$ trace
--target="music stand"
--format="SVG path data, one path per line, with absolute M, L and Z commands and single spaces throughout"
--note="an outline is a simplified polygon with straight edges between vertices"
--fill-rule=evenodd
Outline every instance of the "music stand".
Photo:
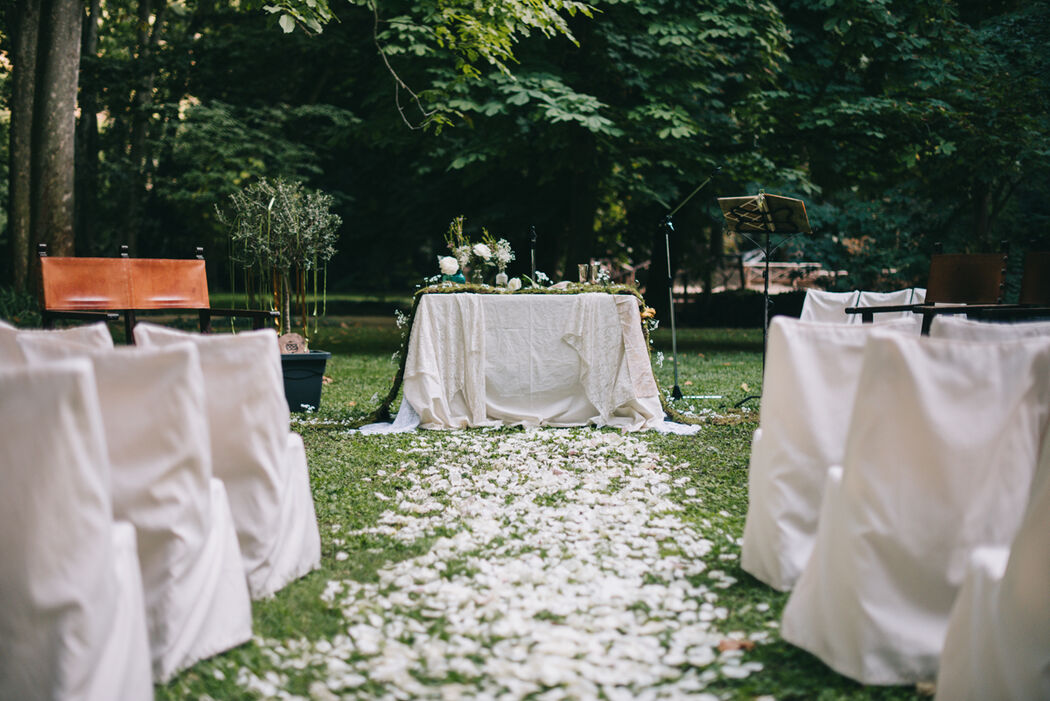
M 786 238 L 773 245 L 772 240 L 773 235 L 786 236 L 812 232 L 803 201 L 799 199 L 767 194 L 761 191 L 756 195 L 736 197 L 717 198 L 722 210 L 728 231 L 732 233 L 739 233 L 763 250 L 765 261 L 763 293 L 763 372 L 765 365 L 765 357 L 768 333 L 770 303 L 769 299 L 770 259 L 773 252 L 786 242 Z M 763 238 L 762 244 L 756 241 L 748 234 L 761 234 Z M 748 396 L 740 402 L 736 406 L 756 397 Z
M 674 368 L 674 383 L 671 398 L 675 400 L 686 398 L 695 399 L 720 399 L 722 395 L 694 395 L 687 397 L 682 394 L 679 384 L 677 352 L 676 327 L 674 309 L 674 275 L 671 265 L 670 242 L 670 235 L 674 231 L 673 216 L 680 210 L 713 179 L 716 174 L 722 170 L 720 165 L 712 171 L 710 175 L 675 207 L 667 212 L 662 222 L 665 238 L 665 248 L 667 264 L 669 306 L 672 337 L 672 348 Z

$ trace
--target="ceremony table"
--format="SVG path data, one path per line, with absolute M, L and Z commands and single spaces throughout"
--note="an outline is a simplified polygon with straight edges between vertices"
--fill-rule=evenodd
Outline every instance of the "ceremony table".
M 568 294 L 481 294 L 461 293 L 427 293 L 419 300 L 408 345 L 403 384 L 403 397 L 419 415 L 422 427 L 444 429 L 505 425 L 550 426 L 599 425 L 638 431 L 663 425 L 664 415 L 641 324 L 638 299 L 634 295 L 598 293 Z

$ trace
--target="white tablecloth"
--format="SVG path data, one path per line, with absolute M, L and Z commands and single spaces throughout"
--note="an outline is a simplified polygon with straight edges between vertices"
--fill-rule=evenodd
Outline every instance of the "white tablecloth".
M 637 430 L 660 427 L 664 417 L 641 326 L 637 300 L 634 296 L 593 293 L 574 295 L 510 295 L 454 293 L 424 295 L 417 308 L 408 349 L 402 396 L 419 415 L 424 428 L 456 428 L 503 425 L 569 426 L 591 424 Z

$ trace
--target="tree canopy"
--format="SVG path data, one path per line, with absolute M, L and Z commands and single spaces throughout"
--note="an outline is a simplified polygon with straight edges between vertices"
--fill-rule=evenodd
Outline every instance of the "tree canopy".
M 596 257 L 642 266 L 665 259 L 661 219 L 714 172 L 711 182 L 675 216 L 674 268 L 705 281 L 724 256 L 750 244 L 724 236 L 715 197 L 767 191 L 805 199 L 816 234 L 800 242 L 795 254 L 850 273 L 850 286 L 885 285 L 884 270 L 919 278 L 935 240 L 953 249 L 991 249 L 1007 238 L 1020 250 L 1047 246 L 1049 141 L 1048 3 L 917 0 L 595 0 L 520 0 L 486 4 L 457 0 L 218 2 L 214 0 L 96 0 L 87 8 L 81 47 L 77 126 L 75 252 L 112 255 L 123 242 L 144 254 L 182 256 L 201 244 L 221 263 L 231 240 L 214 207 L 259 178 L 295 178 L 330 194 L 343 223 L 329 289 L 407 289 L 434 271 L 449 220 L 464 213 L 468 228 L 483 226 L 524 252 L 534 226 L 539 267 L 554 275 Z M 12 108 L 11 37 L 20 15 L 8 9 L 0 17 L 6 73 L 0 79 L 1 105 Z M 2 244 L 27 256 L 27 243 L 15 239 L 9 217 Z M 665 275 L 646 278 L 654 300 Z M 11 174 L 21 165 L 10 147 Z

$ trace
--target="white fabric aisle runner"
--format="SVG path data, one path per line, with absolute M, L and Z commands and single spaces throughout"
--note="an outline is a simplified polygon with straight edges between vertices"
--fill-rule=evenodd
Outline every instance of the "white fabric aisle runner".
M 443 429 L 505 425 L 568 426 L 592 424 L 634 430 L 652 429 L 667 433 L 695 433 L 699 427 L 665 422 L 642 331 L 636 298 L 598 293 L 575 295 L 480 295 L 459 293 L 426 295 L 419 303 L 409 343 L 404 378 L 404 398 L 397 419 L 391 424 L 372 424 L 361 428 L 362 433 L 404 432 L 418 427 Z

